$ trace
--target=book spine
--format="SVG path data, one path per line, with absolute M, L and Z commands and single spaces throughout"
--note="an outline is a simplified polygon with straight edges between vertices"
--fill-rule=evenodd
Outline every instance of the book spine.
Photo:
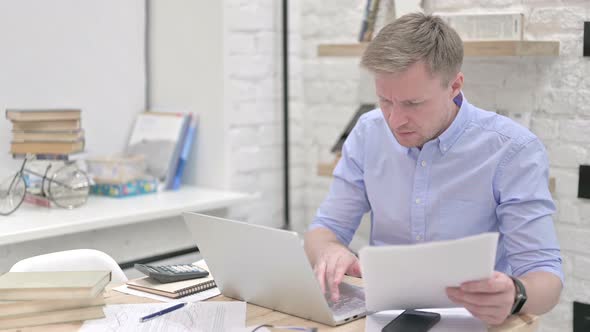
M 181 187 L 182 176 L 184 172 L 184 169 L 188 160 L 193 143 L 196 133 L 196 128 L 198 123 L 198 119 L 196 115 L 193 115 L 190 126 L 185 137 L 183 148 L 180 157 L 175 175 L 172 186 L 171 190 L 177 190 Z
M 379 10 L 379 8 L 380 0 L 373 0 L 368 18 L 367 27 L 365 35 L 363 37 L 363 41 L 368 42 L 372 41 L 373 34 L 375 27 L 377 18 L 377 14 Z
M 361 25 L 361 29 L 360 32 L 358 39 L 359 43 L 364 41 L 364 37 L 367 29 L 368 23 L 368 18 L 371 6 L 371 0 L 367 0 Z
M 51 201 L 48 198 L 35 195 L 27 193 L 24 198 L 24 201 L 30 204 L 31 204 L 43 207 L 50 208 L 52 205 Z
M 214 280 L 210 280 L 206 282 L 198 285 L 193 286 L 179 290 L 178 293 L 181 297 L 197 293 L 217 287 Z
M 176 141 L 176 146 L 169 164 L 168 169 L 165 180 L 164 187 L 166 189 L 172 189 L 174 179 L 179 161 L 185 137 L 192 117 L 192 113 L 184 114 L 184 121 L 178 138 Z

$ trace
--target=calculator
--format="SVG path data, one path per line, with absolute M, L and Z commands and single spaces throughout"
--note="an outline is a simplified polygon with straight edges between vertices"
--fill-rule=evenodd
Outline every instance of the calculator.
M 162 283 L 167 283 L 204 277 L 208 276 L 209 272 L 197 266 L 189 264 L 171 265 L 155 266 L 140 264 L 135 264 L 134 268 L 146 275 Z

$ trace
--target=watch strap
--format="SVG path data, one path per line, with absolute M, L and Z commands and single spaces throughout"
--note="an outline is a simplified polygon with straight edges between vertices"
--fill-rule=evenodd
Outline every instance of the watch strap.
M 520 312 L 520 311 L 524 305 L 527 299 L 526 291 L 524 285 L 520 280 L 515 277 L 511 276 L 511 278 L 514 284 L 515 288 L 515 297 L 513 306 L 511 312 L 511 314 L 515 314 Z

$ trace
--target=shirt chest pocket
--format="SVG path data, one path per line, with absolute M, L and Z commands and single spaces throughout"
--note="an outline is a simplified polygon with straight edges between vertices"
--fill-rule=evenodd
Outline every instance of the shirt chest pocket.
M 466 236 L 473 235 L 489 231 L 493 231 L 495 226 L 495 207 L 486 202 L 465 200 L 440 200 L 439 211 L 439 221 L 435 231 L 439 239 L 454 239 Z

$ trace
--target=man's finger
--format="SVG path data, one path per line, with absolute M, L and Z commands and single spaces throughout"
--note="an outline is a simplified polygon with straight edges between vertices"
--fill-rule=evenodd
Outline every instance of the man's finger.
M 503 292 L 509 289 L 510 285 L 506 282 L 500 279 L 491 278 L 491 279 L 482 280 L 476 281 L 472 281 L 461 284 L 460 289 L 465 292 L 480 293 L 496 293 Z
M 330 257 L 327 263 L 326 276 L 326 280 L 328 288 L 332 296 L 331 296 L 333 301 L 337 301 L 339 298 L 339 291 L 338 284 L 335 279 L 335 271 L 338 261 L 341 256 L 338 255 Z
M 359 259 L 355 259 L 354 263 L 349 267 L 346 273 L 349 275 L 356 277 L 362 277 L 360 268 L 360 264 L 358 260 Z
M 453 296 L 463 302 L 475 305 L 481 306 L 501 308 L 511 305 L 511 299 L 504 293 L 470 293 L 464 292 L 458 291 L 460 292 L 451 292 Z
M 325 294 L 326 290 L 325 283 L 325 277 L 326 265 L 325 261 L 322 260 L 318 262 L 314 268 L 314 270 L 317 280 L 319 281 L 322 294 Z

